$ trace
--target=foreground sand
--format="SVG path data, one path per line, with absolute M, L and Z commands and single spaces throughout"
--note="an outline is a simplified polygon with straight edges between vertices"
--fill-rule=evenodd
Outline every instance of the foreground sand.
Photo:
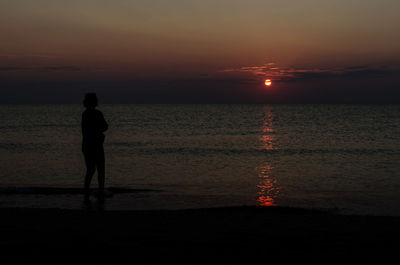
M 108 212 L 76 210 L 41 209 L 1 209 L 0 229 L 1 237 L 0 242 L 1 264 L 41 264 L 45 263 L 58 264 L 73 264 L 84 262 L 91 264 L 142 264 L 146 263 L 171 264 L 223 264 L 228 263 L 253 264 L 257 263 L 268 264 L 287 261 L 297 263 L 304 261 L 308 264 L 380 264 L 397 263 L 396 257 L 399 251 L 400 217 L 344 216 L 323 212 L 285 208 L 233 207 L 227 208 L 169 211 L 142 211 Z

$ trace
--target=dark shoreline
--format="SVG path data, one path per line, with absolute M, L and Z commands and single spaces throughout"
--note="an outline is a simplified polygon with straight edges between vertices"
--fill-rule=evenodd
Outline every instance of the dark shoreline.
M 244 207 L 235 207 L 183 210 L 123 211 L 95 211 L 52 209 L 0 208 L 0 244 L 2 264 L 24 264 L 36 262 L 58 264 L 85 262 L 96 264 L 142 263 L 146 262 L 173 264 L 245 263 L 262 262 L 304 262 L 317 264 L 338 263 L 368 263 L 385 264 L 393 262 L 399 247 L 400 225 L 400 217 L 339 215 L 330 212 L 278 207 Z

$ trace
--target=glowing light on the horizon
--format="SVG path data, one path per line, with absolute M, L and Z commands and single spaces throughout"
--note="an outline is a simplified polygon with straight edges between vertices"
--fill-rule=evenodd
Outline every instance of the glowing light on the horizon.
M 267 86 L 271 86 L 272 82 L 270 79 L 266 79 L 265 82 L 266 87 Z

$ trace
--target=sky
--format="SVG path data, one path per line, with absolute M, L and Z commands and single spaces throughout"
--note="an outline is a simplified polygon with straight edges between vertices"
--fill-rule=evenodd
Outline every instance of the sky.
M 400 103 L 400 15 L 400 0 L 204 0 L 200 1 L 168 0 L 34 0 L 0 0 L 0 103 L 79 103 L 85 92 L 96 92 L 103 103 Z M 272 85 L 268 88 L 264 84 L 264 79 L 272 79 Z

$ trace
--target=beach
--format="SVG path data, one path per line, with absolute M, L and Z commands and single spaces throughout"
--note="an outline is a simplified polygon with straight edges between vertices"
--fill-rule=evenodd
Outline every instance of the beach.
M 332 212 L 279 207 L 244 207 L 235 207 L 183 210 L 121 211 L 104 211 L 97 209 L 76 210 L 56 209 L 1 208 L 0 230 L 1 236 L 0 243 L 2 264 L 30 264 L 34 263 L 71 264 L 79 262 L 94 264 L 141 264 L 145 263 L 168 264 L 250 263 L 257 262 L 306 262 L 310 264 L 325 264 L 329 263 L 354 264 L 368 263 L 383 264 L 390 263 L 397 253 L 400 231 L 398 227 L 400 217 L 340 215 Z
M 251 0 L 244 1 L 120 0 L 108 1 L 0 0 L 0 224 L 0 264 L 107 265 L 154 264 L 327 265 L 399 264 L 400 234 L 400 0 L 336 1 L 306 0 L 269 1 Z
M 0 234 L 1 264 L 74 264 L 78 263 L 103 264 L 230 264 L 278 263 L 335 264 L 390 263 L 397 254 L 400 222 L 399 171 L 400 112 L 397 106 L 358 105 L 122 105 L 104 105 L 103 110 L 111 126 L 104 145 L 106 156 L 106 186 L 114 195 L 101 205 L 93 195 L 91 205 L 82 205 L 82 187 L 85 168 L 81 152 L 80 105 L 9 105 L 0 107 L 3 138 L 0 142 L 0 180 Z M 92 181 L 92 188 L 97 188 L 97 175 Z

